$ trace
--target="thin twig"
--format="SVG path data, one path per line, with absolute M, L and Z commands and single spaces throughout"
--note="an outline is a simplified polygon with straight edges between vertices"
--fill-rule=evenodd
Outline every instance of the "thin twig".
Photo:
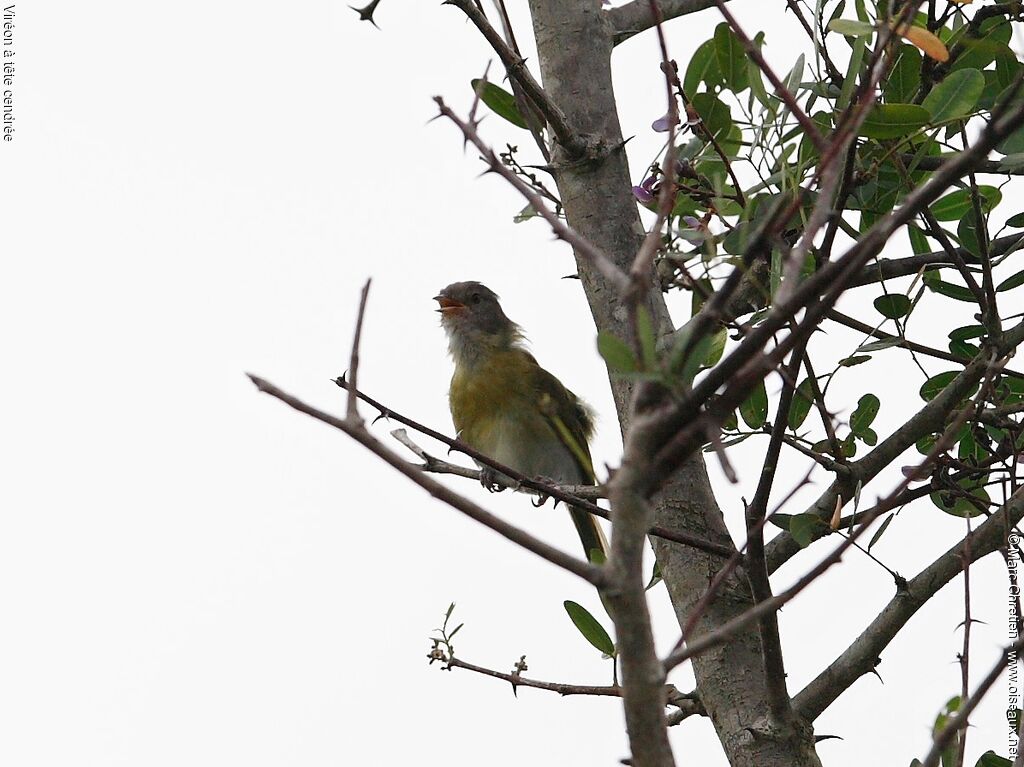
M 361 291 L 359 306 L 351 351 L 349 370 L 352 382 L 352 386 L 348 393 L 347 402 L 347 418 L 354 422 L 359 418 L 357 408 L 357 400 L 355 393 L 357 386 L 357 376 L 359 361 L 359 352 L 361 336 L 371 279 L 367 279 Z
M 945 727 L 935 736 L 933 744 L 928 754 L 921 764 L 921 767 L 938 767 L 943 751 L 955 734 L 967 726 L 968 718 L 986 694 L 1005 671 L 1010 653 L 1017 653 L 1024 645 L 1024 637 L 1002 651 L 997 661 L 972 695 L 962 702 L 961 706 L 954 715 L 950 717 Z
M 573 156 L 583 156 L 590 148 L 586 139 L 573 129 L 564 113 L 553 101 L 534 78 L 527 67 L 524 59 L 503 40 L 500 33 L 491 26 L 483 12 L 473 0 L 444 0 L 444 4 L 452 5 L 460 9 L 478 29 L 500 58 L 508 73 L 522 88 L 525 94 L 544 116 L 558 141 Z
M 362 423 L 337 418 L 312 406 L 285 392 L 266 380 L 252 374 L 247 374 L 259 390 L 276 398 L 293 408 L 344 432 L 433 496 L 518 545 L 551 563 L 580 577 L 599 588 L 604 584 L 605 578 L 601 568 L 572 556 L 552 546 L 503 520 L 467 498 L 453 491 L 430 477 L 383 444 L 368 431 Z
M 459 118 L 446 104 L 440 96 L 433 98 L 440 111 L 440 115 L 450 119 L 462 132 L 464 137 L 470 141 L 480 152 L 485 163 L 490 171 L 498 173 L 526 198 L 535 211 L 547 221 L 557 237 L 571 245 L 578 254 L 598 270 L 620 293 L 624 294 L 629 285 L 627 277 L 603 251 L 573 229 L 548 208 L 541 197 L 502 163 L 490 147 L 483 142 L 474 126 Z
M 527 488 L 541 495 L 549 496 L 570 505 L 577 506 L 604 519 L 610 519 L 609 512 L 587 499 L 571 492 L 571 488 L 567 488 L 525 475 L 506 465 L 498 462 L 465 443 L 437 431 L 395 411 L 357 389 L 356 396 L 378 410 L 380 416 L 399 422 L 468 456 L 478 463 L 489 467 L 513 480 L 516 486 Z M 734 551 L 731 547 L 705 540 L 684 531 L 675 531 L 654 525 L 648 532 L 653 536 L 685 545 L 726 558 L 730 557 Z M 336 385 L 347 389 L 349 385 L 344 376 L 332 380 Z M 472 478 L 480 478 L 478 473 Z M 606 497 L 599 494 L 594 497 Z

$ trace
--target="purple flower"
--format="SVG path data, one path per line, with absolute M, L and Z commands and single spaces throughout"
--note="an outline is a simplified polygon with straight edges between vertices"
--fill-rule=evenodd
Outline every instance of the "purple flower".
M 655 175 L 650 175 L 641 182 L 641 185 L 632 187 L 634 195 L 639 202 L 645 205 L 649 205 L 655 201 L 657 191 L 656 188 L 658 179 Z
M 670 119 L 670 115 L 668 113 L 654 121 L 651 125 L 652 130 L 656 132 L 669 132 L 671 126 Z
M 633 186 L 632 190 L 635 197 L 641 204 L 648 205 L 654 202 L 655 198 L 652 192 L 648 189 L 641 185 L 642 186 Z

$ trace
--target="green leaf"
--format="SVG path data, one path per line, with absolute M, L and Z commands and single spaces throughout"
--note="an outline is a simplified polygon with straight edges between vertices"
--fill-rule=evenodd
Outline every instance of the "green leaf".
M 638 340 L 640 344 L 643 359 L 644 369 L 648 371 L 656 370 L 657 366 L 656 340 L 651 316 L 645 306 L 638 306 L 636 319 Z
M 962 358 L 970 359 L 977 355 L 980 350 L 978 346 L 969 343 L 965 341 L 951 340 L 948 345 L 950 352 L 955 355 Z
M 575 626 L 591 645 L 604 654 L 611 657 L 615 655 L 615 646 L 606 630 L 584 607 L 572 601 L 566 600 L 563 604 L 565 609 Z
M 699 46 L 690 59 L 683 81 L 684 93 L 691 99 L 695 96 L 702 82 L 707 84 L 709 90 L 720 85 L 722 81 L 722 75 L 718 65 L 717 53 L 714 39 L 709 39 Z
M 682 381 L 688 385 L 692 383 L 696 374 L 702 367 L 711 345 L 712 339 L 711 335 L 704 335 L 689 353 L 684 362 L 683 357 L 686 342 L 682 341 L 676 345 L 673 359 L 676 361 L 672 368 L 680 367 L 679 374 Z
M 471 84 L 474 91 L 484 103 L 496 114 L 518 127 L 526 129 L 528 125 L 518 110 L 514 96 L 497 85 L 481 79 L 472 79 Z
M 626 374 L 638 372 L 639 367 L 632 351 L 627 344 L 607 331 L 602 331 L 597 337 L 597 346 L 599 353 L 609 367 L 613 372 Z
M 811 451 L 821 454 L 828 454 L 835 455 L 832 450 L 830 440 L 828 439 L 823 439 L 811 445 Z
M 707 348 L 707 352 L 703 359 L 703 367 L 713 367 L 720 360 L 723 355 L 728 336 L 727 328 L 722 327 L 708 338 L 710 342 Z
M 927 109 L 921 106 L 913 104 L 876 104 L 860 128 L 860 134 L 869 138 L 884 139 L 901 138 L 909 135 L 928 123 L 931 116 Z
M 958 221 L 973 210 L 973 204 L 971 190 L 967 188 L 957 190 L 944 196 L 931 205 L 930 209 L 935 218 L 940 221 Z M 979 202 L 983 212 L 989 212 L 1001 202 L 1002 194 L 998 188 L 991 186 L 984 185 L 978 186 Z
M 873 304 L 876 310 L 885 317 L 892 319 L 896 319 L 908 315 L 912 308 L 912 302 L 906 295 L 900 294 L 890 294 L 880 296 L 873 300 Z
M 915 447 L 921 455 L 929 455 L 937 442 L 938 436 L 934 434 L 930 434 L 921 438 L 915 443 Z
M 940 373 L 927 380 L 920 389 L 919 393 L 923 400 L 930 401 L 936 397 L 961 371 L 953 370 Z
M 961 301 L 971 303 L 975 303 L 976 299 L 973 293 L 967 287 L 938 280 L 926 282 L 927 287 L 934 292 Z
M 731 115 L 731 111 L 728 105 L 711 93 L 698 93 L 691 98 L 691 104 L 701 118 L 704 128 L 720 142 L 727 139 L 734 125 Z
M 808 415 L 813 402 L 813 383 L 811 378 L 805 378 L 795 389 L 788 417 L 788 422 L 789 428 L 795 431 L 802 425 Z
M 746 89 L 749 84 L 746 54 L 740 41 L 726 22 L 721 22 L 714 31 L 714 42 L 719 68 L 725 82 L 733 92 L 738 93 Z
M 1019 213 L 1008 218 L 1006 222 L 1006 226 L 1013 228 L 1024 228 L 1024 213 Z
M 975 69 L 962 69 L 951 73 L 941 82 L 930 91 L 921 104 L 930 113 L 932 124 L 939 124 L 966 116 L 973 111 L 981 96 L 985 85 L 985 79 L 981 72 Z
M 834 19 L 826 27 L 831 31 L 849 37 L 869 37 L 874 34 L 875 28 L 872 24 L 865 22 L 846 19 Z
M 911 223 L 907 225 L 908 236 L 910 240 L 912 249 L 915 255 L 922 255 L 931 251 L 929 246 L 927 238 L 923 231 L 917 226 Z
M 954 70 L 969 68 L 979 70 L 984 70 L 1001 56 L 1012 55 L 1007 45 L 1010 38 L 1010 25 L 1005 18 L 993 18 L 983 22 L 980 36 L 976 38 L 966 24 L 962 29 L 968 32 L 960 38 L 958 48 L 960 49 L 950 68 Z
M 768 411 L 768 400 L 764 381 L 760 380 L 749 396 L 739 407 L 740 414 L 744 422 L 752 429 L 759 429 L 766 422 Z
M 956 340 L 961 341 L 984 336 L 986 333 L 986 328 L 981 325 L 970 325 L 954 329 L 947 336 L 952 340 Z
M 903 339 L 897 336 L 891 336 L 893 337 L 886 338 L 860 346 L 856 351 L 865 352 L 874 352 L 897 346 Z
M 1014 404 L 1024 402 L 1024 380 L 1014 376 L 1006 376 L 1001 378 L 997 386 L 997 392 L 1003 404 Z
M 645 587 L 645 591 L 648 591 L 662 581 L 663 579 L 660 569 L 659 563 L 655 561 L 652 569 L 652 573 L 649 582 Z
M 1024 152 L 1024 129 L 1019 129 L 998 144 L 995 151 L 1008 156 L 1016 155 Z
M 890 513 L 873 535 L 869 542 L 867 548 L 869 552 L 873 546 L 885 532 L 895 515 Z
M 852 414 L 850 420 L 850 427 L 854 434 L 859 435 L 865 433 L 871 425 L 880 410 L 880 400 L 876 395 L 869 393 L 864 395 L 859 399 L 857 407 Z
M 963 517 L 975 517 L 981 515 L 984 505 L 980 508 L 965 497 L 939 490 L 930 494 L 929 498 L 936 507 L 952 516 Z M 986 503 L 990 500 L 988 493 L 983 487 L 961 487 L 971 495 Z
M 843 457 L 850 458 L 856 454 L 857 448 L 854 434 L 849 434 L 840 444 L 841 452 Z
M 968 261 L 979 261 L 982 252 L 981 243 L 979 232 L 987 238 L 987 234 L 983 227 L 980 231 L 975 217 L 973 214 L 964 216 L 959 222 L 957 229 L 957 235 L 960 241 L 961 246 L 971 254 L 971 258 L 965 259 Z
M 821 519 L 814 514 L 802 513 L 793 516 L 789 521 L 789 531 L 791 535 L 801 548 L 804 548 L 827 531 L 827 527 Z
M 800 54 L 795 62 L 793 67 L 784 81 L 784 85 L 789 92 L 795 95 L 799 89 L 806 66 L 805 54 Z
M 976 767 L 1012 767 L 1012 762 L 1007 758 L 995 754 L 995 752 L 990 750 L 981 756 L 976 764 Z
M 747 64 L 748 72 L 747 76 L 751 91 L 751 95 L 757 99 L 765 108 L 771 109 L 775 106 L 765 87 L 762 73 L 758 65 L 751 60 L 747 60 Z M 759 33 L 760 37 L 764 33 Z
M 887 103 L 911 103 L 920 85 L 920 76 L 922 55 L 915 47 L 908 45 L 901 45 L 895 64 L 889 76 L 882 85 Z
M 1023 270 L 1016 273 L 1010 277 L 1002 281 L 996 288 L 996 292 L 1003 292 L 1024 285 L 1024 270 Z
M 518 212 L 513 218 L 513 223 L 522 223 L 531 219 L 539 215 L 532 205 L 532 203 L 528 203 L 525 207 Z
M 953 696 L 945 705 L 937 716 L 933 726 L 933 737 L 937 737 L 946 727 L 950 719 L 959 709 L 961 705 L 961 698 L 958 696 Z M 955 739 L 943 751 L 941 757 L 942 767 L 951 767 L 955 761 Z
M 838 364 L 842 367 L 853 367 L 864 363 L 871 360 L 870 355 L 854 355 L 840 360 Z

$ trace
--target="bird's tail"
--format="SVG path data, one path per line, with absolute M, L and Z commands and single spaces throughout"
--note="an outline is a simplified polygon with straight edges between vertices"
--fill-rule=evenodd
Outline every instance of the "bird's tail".
M 570 506 L 570 513 L 584 549 L 587 560 L 591 562 L 602 562 L 606 559 L 609 548 L 607 538 L 596 517 L 586 510 L 580 507 Z

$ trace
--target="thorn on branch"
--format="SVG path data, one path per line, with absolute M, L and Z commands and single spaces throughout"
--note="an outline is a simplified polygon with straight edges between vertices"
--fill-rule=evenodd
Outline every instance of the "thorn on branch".
M 353 11 L 357 12 L 361 21 L 369 21 L 375 28 L 380 29 L 373 17 L 375 11 L 381 0 L 372 0 L 368 5 L 362 8 L 358 8 L 353 6 L 349 6 Z

